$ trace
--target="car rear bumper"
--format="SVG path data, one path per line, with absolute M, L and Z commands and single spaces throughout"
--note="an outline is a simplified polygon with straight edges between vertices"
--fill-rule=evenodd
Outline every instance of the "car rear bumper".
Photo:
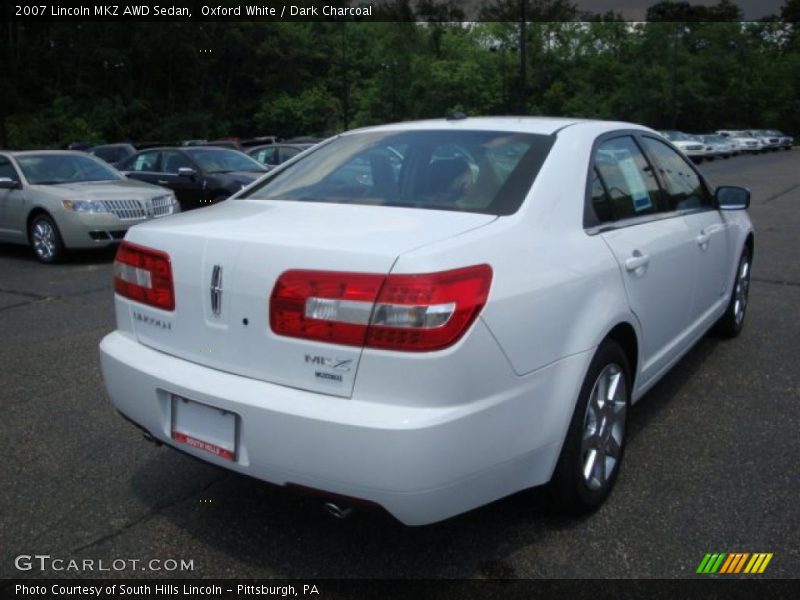
M 122 332 L 112 332 L 100 344 L 102 371 L 111 401 L 121 413 L 161 441 L 211 463 L 279 485 L 292 484 L 378 504 L 406 525 L 421 525 L 442 520 L 550 479 L 578 390 L 593 352 L 589 351 L 565 358 L 518 379 L 518 387 L 468 405 L 441 407 L 400 406 L 330 396 L 263 382 L 202 366 L 150 349 Z M 237 414 L 239 423 L 236 459 L 231 461 L 177 442 L 171 438 L 173 394 Z

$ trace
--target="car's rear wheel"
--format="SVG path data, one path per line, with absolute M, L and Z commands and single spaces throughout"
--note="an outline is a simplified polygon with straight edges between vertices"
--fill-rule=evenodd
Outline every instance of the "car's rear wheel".
M 64 248 L 63 241 L 57 226 L 54 221 L 49 215 L 43 213 L 34 217 L 30 224 L 29 233 L 29 239 L 35 255 L 38 260 L 43 263 L 50 264 L 60 261 L 64 255 Z
M 750 249 L 746 247 L 743 251 L 738 265 L 737 272 L 727 309 L 716 325 L 716 332 L 726 337 L 735 337 L 741 332 L 746 314 L 749 298 L 750 276 L 752 259 Z
M 591 363 L 582 387 L 561 453 L 550 486 L 557 507 L 572 512 L 585 512 L 595 509 L 607 498 L 617 478 L 625 448 L 628 410 L 630 403 L 630 370 L 626 354 L 618 343 L 612 340 L 606 340 L 599 347 Z

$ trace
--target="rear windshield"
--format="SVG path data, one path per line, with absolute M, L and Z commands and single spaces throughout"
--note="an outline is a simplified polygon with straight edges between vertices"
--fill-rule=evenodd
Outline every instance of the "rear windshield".
M 514 213 L 521 205 L 553 143 L 552 136 L 504 132 L 427 130 L 395 132 L 368 132 L 345 135 L 314 150 L 305 157 L 274 174 L 239 197 L 251 199 L 381 205 L 506 215 Z

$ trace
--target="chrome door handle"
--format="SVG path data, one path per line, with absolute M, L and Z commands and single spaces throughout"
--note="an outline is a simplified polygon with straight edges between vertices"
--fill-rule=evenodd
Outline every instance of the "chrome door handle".
M 710 235 L 706 234 L 705 232 L 701 232 L 696 238 L 698 244 L 703 250 L 708 244 L 710 239 Z
M 167 185 L 169 182 L 166 180 L 158 180 L 157 183 L 161 185 Z
M 636 271 L 641 268 L 646 266 L 649 262 L 649 256 L 644 255 L 637 251 L 635 251 L 632 257 L 626 260 L 625 265 L 626 270 L 631 272 Z

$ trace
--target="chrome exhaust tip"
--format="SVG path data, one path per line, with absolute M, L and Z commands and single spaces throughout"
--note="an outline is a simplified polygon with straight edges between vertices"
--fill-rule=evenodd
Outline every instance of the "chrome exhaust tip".
M 323 504 L 323 509 L 334 518 L 340 520 L 344 520 L 348 518 L 353 514 L 354 510 L 352 507 L 342 506 L 330 501 Z

